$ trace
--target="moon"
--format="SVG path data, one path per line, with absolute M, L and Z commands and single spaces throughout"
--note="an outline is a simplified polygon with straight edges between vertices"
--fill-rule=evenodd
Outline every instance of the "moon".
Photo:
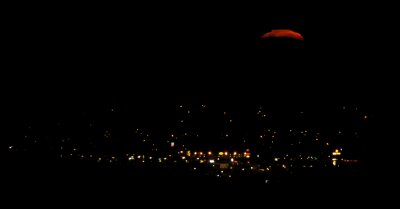
M 268 32 L 261 36 L 261 38 L 281 38 L 289 38 L 303 41 L 304 39 L 304 37 L 299 33 L 289 29 L 275 29 L 269 32 Z

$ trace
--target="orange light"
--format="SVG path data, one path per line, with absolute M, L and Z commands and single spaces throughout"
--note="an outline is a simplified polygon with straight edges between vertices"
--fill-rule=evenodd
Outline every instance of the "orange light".
M 269 38 L 273 37 L 286 38 L 291 38 L 299 40 L 304 40 L 303 36 L 301 34 L 291 30 L 287 29 L 277 29 L 273 30 L 264 34 L 261 38 Z

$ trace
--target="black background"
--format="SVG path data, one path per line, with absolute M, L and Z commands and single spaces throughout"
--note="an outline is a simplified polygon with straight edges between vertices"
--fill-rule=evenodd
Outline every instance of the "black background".
M 394 38 L 386 30 L 391 27 L 392 12 L 376 7 L 372 11 L 370 5 L 335 5 L 268 3 L 183 5 L 161 4 L 156 3 L 149 5 L 48 5 L 12 5 L 5 14 L 5 60 L 3 81 L 4 102 L 8 107 L 5 112 L 14 128 L 14 135 L 20 131 L 19 125 L 31 119 L 47 121 L 89 109 L 104 109 L 112 105 L 135 108 L 144 115 L 154 109 L 163 114 L 163 109 L 180 102 L 204 101 L 232 106 L 261 102 L 271 104 L 284 110 L 288 107 L 294 109 L 304 106 L 322 110 L 329 106 L 339 104 L 356 104 L 375 113 L 390 105 L 387 97 L 393 97 L 391 93 L 395 77 L 390 76 L 389 58 L 394 55 L 383 49 L 395 45 Z M 306 39 L 295 49 L 285 46 L 279 49 L 266 47 L 260 39 L 261 34 L 276 28 L 288 28 L 300 32 Z M 383 10 L 385 15 L 377 14 Z

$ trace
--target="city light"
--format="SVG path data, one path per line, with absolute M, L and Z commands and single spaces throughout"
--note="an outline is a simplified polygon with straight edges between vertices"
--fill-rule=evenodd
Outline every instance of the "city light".
M 333 156 L 337 156 L 341 155 L 341 152 L 339 152 L 339 149 L 336 149 L 332 154 Z

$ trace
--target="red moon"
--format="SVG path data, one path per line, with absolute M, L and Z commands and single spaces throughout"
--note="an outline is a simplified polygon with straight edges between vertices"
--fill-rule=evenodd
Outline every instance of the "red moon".
M 261 38 L 269 38 L 273 37 L 286 38 L 291 38 L 299 40 L 304 40 L 304 38 L 300 33 L 287 29 L 276 29 L 274 30 L 273 30 L 264 34 Z

